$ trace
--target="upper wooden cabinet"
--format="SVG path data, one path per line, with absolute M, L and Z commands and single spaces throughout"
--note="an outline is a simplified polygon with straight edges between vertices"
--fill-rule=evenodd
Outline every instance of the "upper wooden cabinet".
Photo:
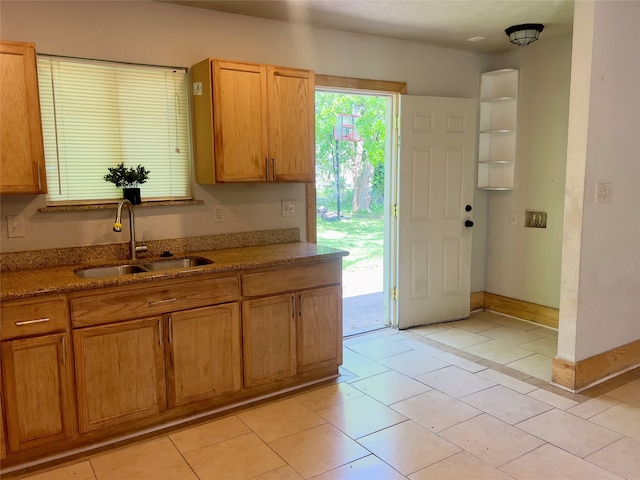
M 195 148 L 196 158 L 196 179 L 198 183 L 209 184 L 220 182 L 314 182 L 315 120 L 315 76 L 313 71 L 246 63 L 207 59 L 192 67 Z
M 43 140 L 41 122 L 35 51 L 35 44 L 0 41 L 0 134 L 1 138 L 0 161 L 0 194 L 29 194 L 46 193 L 46 183 Z

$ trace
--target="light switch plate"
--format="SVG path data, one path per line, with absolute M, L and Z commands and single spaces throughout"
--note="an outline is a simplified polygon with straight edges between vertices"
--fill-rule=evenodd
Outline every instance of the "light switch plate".
M 213 208 L 213 219 L 214 223 L 220 223 L 224 222 L 225 218 L 225 214 L 224 207 L 223 205 L 214 205 Z
M 281 206 L 281 213 L 282 217 L 292 217 L 296 215 L 295 206 L 295 202 L 291 200 L 283 200 Z
M 596 196 L 595 203 L 612 203 L 613 186 L 611 183 L 596 183 Z
M 13 238 L 19 238 L 25 236 L 25 231 L 24 216 L 7 216 L 8 237 Z

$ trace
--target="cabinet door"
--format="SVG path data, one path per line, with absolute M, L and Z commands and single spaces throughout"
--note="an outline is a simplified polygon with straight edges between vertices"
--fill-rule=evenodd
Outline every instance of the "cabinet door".
M 0 194 L 13 193 L 19 194 L 36 193 L 46 193 L 46 183 L 44 165 L 44 152 L 37 78 L 35 46 L 29 43 L 0 42 L 0 113 L 0 142 L 2 146 L 0 156 Z
M 167 371 L 167 380 L 168 402 L 170 407 L 209 399 L 222 394 L 238 391 L 242 388 L 240 331 L 238 303 L 195 309 L 168 315 L 167 344 L 167 352 L 169 367 Z
M 295 375 L 296 371 L 296 337 L 294 305 L 294 295 L 290 294 L 245 301 L 243 302 L 242 310 L 244 373 L 244 385 L 248 388 Z
M 302 181 L 309 182 L 314 181 L 315 121 L 315 77 L 312 71 L 283 68 L 281 67 L 268 67 L 268 79 L 267 83 L 269 103 L 269 155 L 271 163 L 271 179 L 279 181 Z
M 162 343 L 162 317 L 150 318 L 76 330 L 73 332 L 74 340 L 79 427 L 82 433 L 131 421 L 153 415 L 166 409 L 164 370 L 164 349 Z
M 213 64 L 213 73 L 214 149 L 216 182 L 259 182 L 267 180 L 268 141 L 267 136 L 267 102 L 265 76 L 266 68 L 260 65 L 221 61 L 215 60 Z
M 307 291 L 298 294 L 298 320 L 297 324 L 298 346 L 297 356 L 298 360 L 298 371 L 303 372 L 318 367 L 332 365 L 338 365 L 342 363 L 342 295 L 340 286 L 335 286 Z
M 4 460 L 6 458 L 6 454 L 5 433 L 4 435 L 5 428 L 4 417 L 2 407 L 4 402 L 2 400 L 2 393 L 0 388 L 0 460 Z
M 75 405 L 73 393 L 73 376 L 71 355 L 69 350 L 69 336 L 65 332 L 43 336 L 2 342 L 2 355 L 4 379 L 4 389 L 7 417 L 7 438 L 9 450 L 13 452 L 72 437 L 76 434 Z

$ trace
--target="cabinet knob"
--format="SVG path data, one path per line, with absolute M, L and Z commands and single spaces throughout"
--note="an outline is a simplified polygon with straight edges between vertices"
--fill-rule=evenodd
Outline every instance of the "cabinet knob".
M 464 225 L 466 228 L 470 228 L 473 227 L 474 223 L 472 220 L 465 220 Z
M 468 203 L 465 207 L 465 211 L 468 212 L 472 211 L 472 206 L 469 204 Z

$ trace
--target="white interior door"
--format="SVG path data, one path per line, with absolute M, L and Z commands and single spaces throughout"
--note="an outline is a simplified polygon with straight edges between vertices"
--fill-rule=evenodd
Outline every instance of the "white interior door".
M 400 329 L 468 317 L 470 312 L 471 223 L 472 215 L 473 186 L 476 143 L 476 101 L 472 99 L 410 96 L 402 95 L 400 101 L 400 149 L 398 211 L 398 272 L 397 277 L 398 325 Z

